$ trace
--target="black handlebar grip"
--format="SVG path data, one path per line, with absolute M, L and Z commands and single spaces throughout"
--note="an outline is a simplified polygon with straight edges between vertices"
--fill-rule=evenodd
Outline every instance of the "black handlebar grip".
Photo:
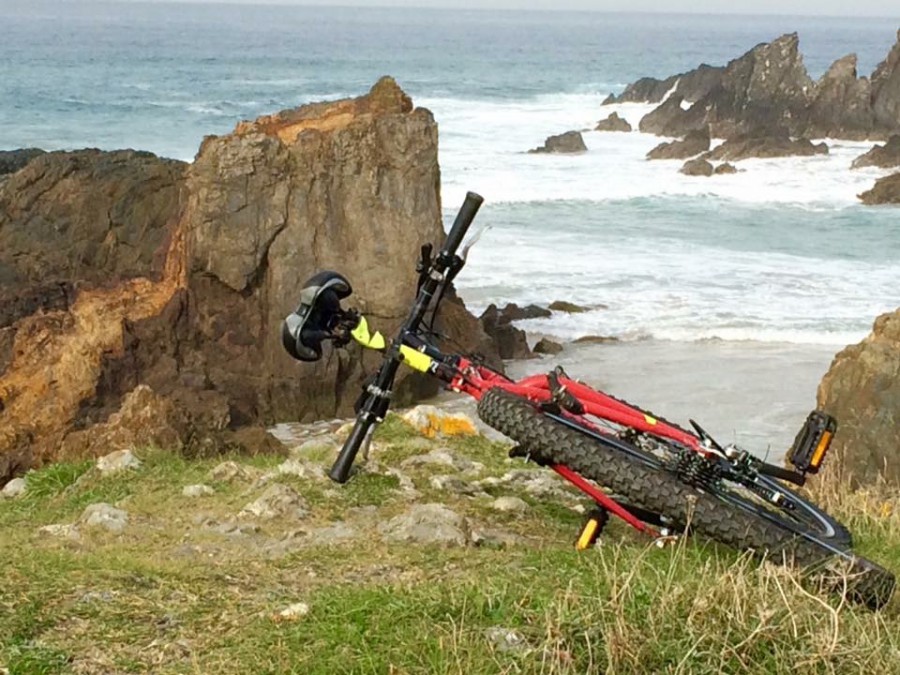
M 442 249 L 442 254 L 446 256 L 450 256 L 454 255 L 484 200 L 481 196 L 473 192 L 468 192 L 464 202 L 459 211 Z
M 772 477 L 793 483 L 799 486 L 803 486 L 806 481 L 805 477 L 801 474 L 797 472 L 779 467 L 768 463 L 762 462 L 758 469 L 759 473 Z
M 329 477 L 335 482 L 343 484 L 348 480 L 355 459 L 364 441 L 369 430 L 373 423 L 370 419 L 364 419 L 358 418 L 350 435 L 344 444 L 329 473 Z

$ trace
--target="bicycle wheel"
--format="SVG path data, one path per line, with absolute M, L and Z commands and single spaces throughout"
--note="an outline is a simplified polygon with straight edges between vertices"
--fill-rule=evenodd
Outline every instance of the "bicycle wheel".
M 681 529 L 689 524 L 693 531 L 739 550 L 748 550 L 777 562 L 797 565 L 823 578 L 841 568 L 850 569 L 848 597 L 875 609 L 881 607 L 890 599 L 895 583 L 894 576 L 871 561 L 855 556 L 835 544 L 825 541 L 814 526 L 787 522 L 748 504 L 741 495 L 713 492 L 685 482 L 674 473 L 664 470 L 644 451 L 620 439 L 587 436 L 582 432 L 546 415 L 527 400 L 499 389 L 492 389 L 483 396 L 478 406 L 478 413 L 483 421 L 518 443 L 539 460 L 552 464 L 561 464 L 627 499 L 634 505 L 665 516 Z

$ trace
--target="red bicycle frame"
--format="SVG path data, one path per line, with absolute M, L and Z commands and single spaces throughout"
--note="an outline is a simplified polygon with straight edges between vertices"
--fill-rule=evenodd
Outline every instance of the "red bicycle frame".
M 584 410 L 583 414 L 565 413 L 583 427 L 599 433 L 604 432 L 588 419 L 588 415 L 676 442 L 698 452 L 704 452 L 698 437 L 623 402 L 563 375 L 556 378 L 559 385 L 576 399 Z M 537 403 L 545 403 L 552 400 L 553 389 L 549 375 L 535 375 L 514 381 L 494 371 L 461 358 L 458 365 L 458 373 L 449 383 L 448 388 L 455 392 L 467 394 L 478 400 L 490 389 L 499 388 Z M 617 516 L 636 529 L 654 537 L 660 537 L 661 533 L 638 518 L 629 510 L 575 472 L 563 465 L 551 465 L 552 469 L 565 480 L 590 497 L 603 509 Z

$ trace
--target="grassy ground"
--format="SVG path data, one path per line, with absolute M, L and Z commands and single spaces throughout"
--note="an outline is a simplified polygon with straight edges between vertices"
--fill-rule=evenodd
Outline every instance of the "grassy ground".
M 429 467 L 408 470 L 424 503 L 437 501 L 468 517 L 475 527 L 500 529 L 519 538 L 512 546 L 446 547 L 383 543 L 376 524 L 410 508 L 397 477 L 373 470 L 338 489 L 321 480 L 278 477 L 305 497 L 311 512 L 309 519 L 260 522 L 258 531 L 239 536 L 222 535 L 198 523 L 226 522 L 264 490 L 251 481 L 211 482 L 207 472 L 222 460 L 186 460 L 168 452 L 144 451 L 140 470 L 101 478 L 89 463 L 52 466 L 29 475 L 26 496 L 0 502 L 0 673 L 525 673 L 646 672 L 897 673 L 900 669 L 900 607 L 897 600 L 875 614 L 805 589 L 795 574 L 697 539 L 661 550 L 622 527 L 611 525 L 598 548 L 579 555 L 571 545 L 581 521 L 568 498 L 538 499 L 499 485 L 490 497 L 465 497 L 434 490 L 428 476 L 453 471 Z M 861 552 L 900 572 L 900 499 L 889 494 L 847 493 L 829 487 L 821 496 L 852 529 Z M 373 459 L 386 468 L 437 446 L 484 464 L 482 478 L 525 466 L 505 458 L 506 448 L 481 438 L 426 442 L 395 421 L 384 426 Z M 76 522 L 86 506 L 100 501 L 127 509 L 131 520 L 122 534 L 80 528 L 79 540 L 37 533 L 42 525 Z M 302 535 L 341 518 L 357 529 L 360 536 L 343 544 L 321 545 Z M 488 508 L 492 497 L 518 494 L 530 505 L 525 515 L 500 514 Z M 211 484 L 216 494 L 199 498 L 182 497 L 183 485 Z M 266 472 L 283 458 L 229 458 Z M 306 603 L 309 613 L 291 618 L 279 613 L 294 603 Z

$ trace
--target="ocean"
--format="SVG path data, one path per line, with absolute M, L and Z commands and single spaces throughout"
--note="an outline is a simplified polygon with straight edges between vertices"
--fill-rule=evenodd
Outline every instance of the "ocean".
M 383 74 L 393 75 L 418 105 L 430 108 L 439 123 L 443 202 L 449 222 L 468 189 L 487 198 L 477 222 L 488 226 L 457 282 L 464 300 L 477 313 L 490 303 L 544 303 L 561 298 L 593 307 L 589 312 L 521 323 L 532 334 L 563 340 L 598 334 L 620 338 L 622 345 L 568 351 L 569 370 L 575 375 L 583 361 L 588 377 L 658 406 L 674 399 L 703 407 L 730 395 L 745 412 L 713 415 L 726 432 L 752 426 L 752 441 L 783 447 L 814 401 L 815 387 L 835 351 L 866 336 L 876 315 L 900 307 L 900 210 L 861 207 L 855 197 L 884 172 L 874 169 L 849 171 L 850 162 L 872 144 L 831 141 L 829 156 L 740 162 L 741 173 L 704 179 L 681 176 L 678 161 L 647 162 L 643 155 L 662 139 L 644 134 L 584 133 L 589 152 L 575 156 L 528 155 L 546 136 L 571 129 L 589 129 L 615 110 L 635 124 L 650 107 L 632 104 L 601 107 L 601 100 L 641 76 L 663 77 L 707 63 L 718 65 L 784 33 L 797 31 L 809 73 L 818 78 L 833 60 L 849 52 L 858 53 L 860 74 L 869 74 L 894 43 L 900 18 L 886 19 L 340 8 L 123 2 L 0 1 L 0 149 L 136 148 L 191 161 L 204 135 L 228 133 L 238 121 L 304 103 L 362 94 Z M 667 357 L 683 378 L 665 387 L 652 377 Z M 764 423 L 759 407 L 768 401 L 784 416 Z M 726 376 L 730 363 L 755 362 Z

